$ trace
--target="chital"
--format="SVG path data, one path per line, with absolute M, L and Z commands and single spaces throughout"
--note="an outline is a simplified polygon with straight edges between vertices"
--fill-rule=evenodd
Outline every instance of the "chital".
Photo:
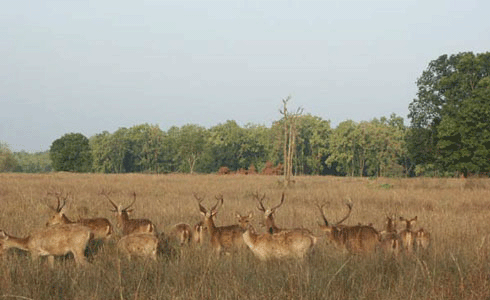
M 198 202 L 200 212 L 204 218 L 203 221 L 203 226 L 207 231 L 209 235 L 211 247 L 218 253 L 221 254 L 244 246 L 242 235 L 245 230 L 238 225 L 221 226 L 217 227 L 214 222 L 214 218 L 223 203 L 223 195 L 216 196 L 217 203 L 209 209 L 207 209 L 201 204 L 203 199 L 194 193 L 194 196 Z
M 49 206 L 53 211 L 53 213 L 46 223 L 46 226 L 51 226 L 61 224 L 78 224 L 86 226 L 91 230 L 94 236 L 94 239 L 99 239 L 104 240 L 110 238 L 113 233 L 113 228 L 111 223 L 105 218 L 93 218 L 85 219 L 81 218 L 77 221 L 73 221 L 68 218 L 65 214 L 64 209 L 66 202 L 66 197 L 63 197 L 61 194 L 57 193 L 57 206 L 56 208 Z M 60 198 L 63 198 L 63 203 L 61 203 Z
M 20 238 L 9 235 L 3 231 L 0 231 L 0 239 L 3 251 L 12 248 L 16 248 L 30 252 L 33 260 L 37 260 L 41 256 L 48 256 L 50 266 L 54 266 L 54 256 L 62 256 L 72 252 L 77 265 L 82 265 L 86 264 L 86 260 L 84 254 L 86 248 L 89 241 L 93 236 L 89 228 L 78 224 L 63 224 L 44 228 L 34 232 L 29 236 L 24 238 Z
M 133 233 L 151 233 L 155 234 L 155 226 L 150 220 L 146 219 L 130 219 L 129 214 L 134 210 L 129 209 L 136 201 L 136 193 L 133 193 L 134 200 L 131 204 L 124 208 L 120 205 L 116 205 L 109 197 L 106 193 L 102 193 L 109 201 L 113 206 L 115 210 L 110 210 L 115 213 L 119 227 L 122 227 L 122 235 L 127 235 Z
M 352 253 L 371 253 L 375 251 L 379 244 L 379 233 L 372 226 L 366 225 L 345 226 L 340 224 L 349 217 L 352 209 L 352 204 L 348 203 L 347 205 L 349 209 L 347 215 L 335 224 L 330 224 L 326 218 L 323 209 L 324 205 L 317 205 L 323 219 L 325 225 L 320 226 L 321 230 L 325 232 L 328 239 L 333 242 L 339 247 L 347 250 Z

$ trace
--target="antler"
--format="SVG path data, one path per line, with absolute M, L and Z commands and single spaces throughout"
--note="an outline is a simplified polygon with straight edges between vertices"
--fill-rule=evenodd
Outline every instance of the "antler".
M 224 200 L 223 199 L 223 195 L 221 194 L 217 195 L 215 197 L 217 201 L 216 205 L 215 205 L 211 208 L 211 212 L 217 212 L 218 209 L 217 208 L 220 203 L 222 205 Z
M 106 190 L 103 190 L 99 193 L 105 196 L 113 206 L 114 208 L 115 209 L 110 211 L 114 212 L 117 212 L 119 208 L 118 205 L 117 205 L 110 199 L 108 195 L 105 191 Z
M 205 214 L 207 213 L 207 210 L 203 207 L 201 203 L 204 199 L 204 197 L 199 197 L 197 193 L 195 192 L 193 192 L 193 196 L 195 197 L 198 202 L 199 207 L 200 211 L 201 212 Z
M 63 192 L 58 191 L 54 191 L 52 192 L 47 192 L 48 195 L 54 195 L 57 199 L 57 206 L 58 207 L 54 208 L 49 205 L 46 205 L 50 208 L 58 213 L 61 212 L 61 211 L 66 204 L 66 200 L 68 197 L 68 195 L 63 196 Z M 61 198 L 63 201 L 62 205 L 61 203 Z
M 326 226 L 329 226 L 329 224 L 324 214 L 323 207 L 327 204 L 319 205 L 317 202 L 316 205 L 320 211 L 322 217 L 324 221 Z
M 281 202 L 276 206 L 271 208 L 271 212 L 272 210 L 273 212 L 278 208 L 284 203 L 285 194 L 283 191 L 281 198 Z
M 131 207 L 136 201 L 136 194 L 134 191 L 133 194 L 134 199 L 132 203 L 128 206 L 121 210 L 125 211 Z
M 257 207 L 259 211 L 265 212 L 266 210 L 262 202 L 264 199 L 266 195 L 264 192 L 264 194 L 260 199 L 258 192 L 254 193 L 253 194 L 254 198 L 258 201 L 259 205 L 258 207 Z
M 349 210 L 346 216 L 335 224 L 336 226 L 339 225 L 349 217 L 351 213 L 353 204 L 351 203 L 353 202 L 346 203 L 347 207 L 348 205 Z

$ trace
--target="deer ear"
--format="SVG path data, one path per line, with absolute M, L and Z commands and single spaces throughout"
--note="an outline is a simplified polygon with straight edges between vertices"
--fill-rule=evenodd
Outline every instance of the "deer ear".
M 251 211 L 248 216 L 249 219 L 252 219 L 253 215 L 253 214 Z

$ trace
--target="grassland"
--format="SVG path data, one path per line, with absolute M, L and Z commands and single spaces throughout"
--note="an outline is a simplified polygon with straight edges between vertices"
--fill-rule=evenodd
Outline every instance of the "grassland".
M 411 257 L 387 258 L 382 255 L 366 257 L 350 255 L 342 252 L 323 240 L 315 246 L 315 252 L 304 262 L 286 261 L 258 262 L 248 250 L 218 258 L 205 247 L 176 249 L 179 255 L 159 257 L 158 261 L 128 261 L 117 254 L 112 240 L 90 258 L 91 264 L 83 268 L 76 268 L 72 259 L 58 259 L 53 269 L 48 268 L 46 261 L 33 262 L 27 254 L 11 251 L 0 260 L 0 299 L 490 299 L 489 221 L 490 213 L 490 179 L 382 179 L 323 177 L 297 177 L 295 183 L 286 190 L 286 202 L 277 212 L 276 223 L 283 227 L 306 227 L 320 235 L 318 224 L 321 219 L 314 202 L 327 202 L 326 215 L 332 221 L 338 220 L 347 212 L 343 200 L 349 196 L 354 203 L 354 209 L 346 224 L 373 223 L 376 229 L 384 228 L 385 215 L 393 213 L 407 217 L 419 216 L 416 228 L 423 227 L 432 234 L 432 245 L 428 251 Z M 258 211 L 252 193 L 257 191 L 268 194 L 265 203 L 273 205 L 278 203 L 283 187 L 279 177 L 234 175 L 230 176 L 204 175 L 145 175 L 139 174 L 117 175 L 55 173 L 46 175 L 0 174 L 0 228 L 13 235 L 26 236 L 35 229 L 45 224 L 50 212 L 45 203 L 55 204 L 55 199 L 45 194 L 51 190 L 62 190 L 72 195 L 65 206 L 68 217 L 107 217 L 115 225 L 115 220 L 109 210 L 111 206 L 101 194 L 101 190 L 109 191 L 114 201 L 129 204 L 132 199 L 131 192 L 137 193 L 134 217 L 150 218 L 161 232 L 167 232 L 172 225 L 181 222 L 193 224 L 201 220 L 193 191 L 206 196 L 207 205 L 211 204 L 216 194 L 223 194 L 225 202 L 216 221 L 217 225 L 233 224 L 235 211 L 243 214 L 252 211 L 255 215 L 253 223 L 259 229 Z

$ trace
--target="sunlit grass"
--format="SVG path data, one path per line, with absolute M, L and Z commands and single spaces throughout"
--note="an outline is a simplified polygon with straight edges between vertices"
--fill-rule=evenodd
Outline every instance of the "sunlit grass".
M 260 262 L 247 250 L 219 258 L 205 247 L 175 249 L 175 255 L 160 255 L 157 262 L 140 260 L 128 261 L 117 253 L 114 240 L 108 243 L 89 259 L 90 265 L 77 269 L 71 257 L 57 259 L 53 269 L 48 268 L 45 260 L 33 263 L 28 255 L 19 251 L 9 251 L 0 262 L 0 299 L 282 299 L 488 299 L 490 295 L 489 223 L 490 199 L 490 181 L 486 179 L 380 179 L 324 177 L 298 177 L 295 184 L 286 190 L 286 202 L 277 210 L 276 223 L 282 227 L 307 227 L 320 236 L 318 225 L 321 219 L 314 203 L 327 202 L 325 212 L 328 219 L 334 222 L 346 214 L 345 198 L 350 197 L 354 204 L 354 209 L 346 224 L 371 223 L 378 229 L 383 228 L 386 215 L 394 213 L 409 218 L 418 216 L 417 228 L 423 227 L 431 233 L 432 245 L 428 251 L 409 257 L 390 258 L 378 253 L 372 256 L 352 256 L 340 251 L 324 240 L 318 243 L 313 254 L 301 263 L 293 260 Z M 148 218 L 156 224 L 159 231 L 166 232 L 174 224 L 181 222 L 193 224 L 201 219 L 193 191 L 203 195 L 207 204 L 214 204 L 216 194 L 223 194 L 225 202 L 216 219 L 217 226 L 235 223 L 234 213 L 254 212 L 253 225 L 259 230 L 259 213 L 252 195 L 256 190 L 267 195 L 265 202 L 271 205 L 278 204 L 283 187 L 280 177 L 267 176 L 167 175 L 144 175 L 138 174 L 116 175 L 59 173 L 42 175 L 16 174 L 0 174 L 0 229 L 17 236 L 25 236 L 45 223 L 50 211 L 45 204 L 56 200 L 45 193 L 50 190 L 62 190 L 74 196 L 65 204 L 68 217 L 106 217 L 115 224 L 108 201 L 99 193 L 103 190 L 110 191 L 112 200 L 129 204 L 132 200 L 132 192 L 137 194 L 134 216 Z

